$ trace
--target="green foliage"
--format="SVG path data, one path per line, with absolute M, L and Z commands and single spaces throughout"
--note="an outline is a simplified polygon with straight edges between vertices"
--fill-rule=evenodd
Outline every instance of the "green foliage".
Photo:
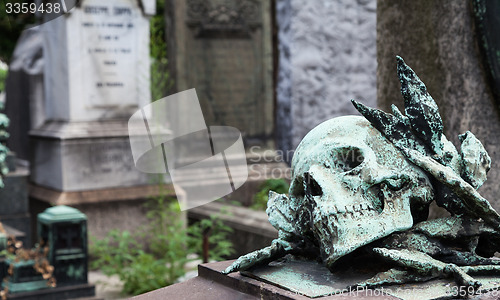
M 124 282 L 123 293 L 135 295 L 144 293 L 163 287 L 172 283 L 166 275 L 169 269 L 165 264 L 163 260 L 159 260 L 151 254 L 147 253 L 141 251 L 134 261 L 128 268 L 124 268 L 119 278 Z
M 172 284 L 185 273 L 184 266 L 188 261 L 187 253 L 202 253 L 200 234 L 209 228 L 211 235 L 209 239 L 212 246 L 210 250 L 210 259 L 222 259 L 224 255 L 230 255 L 233 251 L 231 243 L 226 240 L 232 229 L 224 225 L 218 216 L 213 216 L 209 219 L 187 227 L 182 213 L 179 207 L 177 200 L 163 196 L 158 196 L 150 200 L 147 204 L 148 211 L 146 215 L 150 222 L 133 234 L 127 231 L 111 230 L 104 239 L 100 240 L 91 237 L 90 252 L 93 260 L 90 265 L 92 269 L 99 269 L 108 276 L 115 274 L 124 282 L 123 293 L 137 295 Z
M 161 196 L 162 192 L 145 205 L 149 210 L 146 215 L 150 222 L 146 229 L 143 233 L 141 238 L 148 241 L 148 247 L 153 256 L 162 260 L 167 267 L 166 272 L 168 281 L 163 286 L 174 283 L 176 279 L 184 274 L 184 266 L 187 261 L 186 254 L 190 251 L 188 247 L 189 239 L 184 217 L 180 210 L 177 199 Z
M 92 257 L 96 257 L 97 259 L 92 261 L 90 265 L 91 269 L 101 269 L 106 274 L 116 274 L 116 268 L 126 268 L 130 266 L 141 252 L 141 248 L 135 237 L 128 231 L 121 232 L 116 229 L 110 231 L 106 237 L 101 240 L 97 240 L 95 237 L 91 236 L 90 252 Z
M 157 14 L 150 19 L 150 55 L 152 60 L 151 69 L 151 92 L 152 100 L 155 101 L 166 96 L 172 84 L 172 80 L 169 75 L 168 68 L 167 51 L 167 47 L 165 31 L 164 6 L 164 1 L 157 1 Z
M 12 0 L 8 1 L 0 1 L 0 34 L 1 38 L 0 49 L 0 60 L 8 63 L 10 60 L 18 39 L 25 28 L 29 24 L 33 24 L 35 20 L 32 14 L 16 14 L 12 13 L 8 14 L 6 8 L 6 3 L 20 3 L 25 2 L 20 0 Z
M 257 210 L 265 210 L 267 207 L 267 203 L 268 199 L 269 191 L 273 191 L 277 193 L 287 193 L 289 189 L 289 184 L 285 179 L 282 178 L 278 179 L 269 179 L 265 181 L 265 182 L 261 184 L 259 192 L 256 193 L 254 197 L 254 201 L 250 208 Z
M 136 295 L 160 288 L 173 283 L 175 279 L 171 280 L 168 275 L 168 268 L 163 259 L 159 259 L 153 255 L 142 250 L 141 246 L 137 241 L 137 236 L 127 231 L 112 230 L 103 240 L 94 240 L 90 250 L 93 256 L 98 258 L 92 261 L 90 267 L 93 269 L 99 269 L 105 274 L 109 276 L 116 274 L 124 284 L 122 292 L 125 294 Z
M 136 295 L 166 286 L 174 283 L 176 279 L 184 274 L 184 265 L 187 261 L 186 257 L 188 240 L 187 232 L 176 200 L 155 198 L 148 204 L 151 208 L 146 215 L 151 222 L 133 234 L 127 231 L 111 230 L 103 240 L 97 240 L 92 237 L 93 242 L 90 247 L 91 256 L 95 258 L 91 264 L 91 268 L 98 269 L 108 276 L 117 274 L 124 283 L 123 293 Z M 144 242 L 149 248 L 144 247 L 139 241 Z

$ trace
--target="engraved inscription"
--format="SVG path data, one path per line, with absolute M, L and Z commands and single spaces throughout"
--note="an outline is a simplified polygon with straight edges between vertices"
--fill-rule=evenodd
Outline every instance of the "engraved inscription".
M 261 25 L 261 20 L 258 12 L 260 11 L 259 2 L 252 0 L 233 1 L 223 0 L 214 0 L 210 1 L 202 0 L 188 0 L 187 20 L 186 21 L 189 26 L 196 28 L 198 37 L 207 37 L 220 36 L 222 34 L 227 38 L 229 33 L 236 37 L 250 37 L 249 32 Z
M 104 2 L 96 0 L 85 1 L 83 8 L 81 37 L 84 65 L 89 71 L 84 80 L 88 94 L 87 102 L 91 107 L 106 106 L 121 106 L 129 104 L 135 104 L 137 96 L 137 82 L 134 76 L 137 72 L 137 34 L 135 28 L 135 20 L 141 17 L 139 9 L 130 1 L 113 0 Z

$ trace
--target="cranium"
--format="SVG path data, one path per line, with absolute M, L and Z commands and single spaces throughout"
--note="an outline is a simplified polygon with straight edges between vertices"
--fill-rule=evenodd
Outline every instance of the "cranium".
M 406 230 L 412 227 L 414 222 L 426 219 L 428 204 L 434 199 L 433 190 L 429 180 L 423 171 L 411 164 L 404 155 L 363 117 L 347 116 L 329 120 L 319 125 L 306 135 L 297 148 L 292 161 L 293 176 L 289 196 L 292 203 L 303 211 L 299 214 L 309 216 L 308 229 L 301 228 L 301 232 L 309 232 L 319 244 L 322 257 L 329 267 L 341 257 L 364 245 L 398 231 Z

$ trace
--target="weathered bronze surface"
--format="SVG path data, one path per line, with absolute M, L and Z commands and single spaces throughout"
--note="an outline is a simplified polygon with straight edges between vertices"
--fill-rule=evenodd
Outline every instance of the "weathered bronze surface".
M 352 261 L 382 262 L 382 270 L 370 279 L 357 281 L 349 286 L 368 287 L 426 281 L 441 278 L 451 278 L 469 293 L 478 292 L 485 283 L 478 279 L 481 275 L 500 276 L 500 260 L 492 256 L 500 249 L 500 216 L 476 190 L 486 179 L 492 161 L 481 143 L 470 131 L 460 136 L 461 148 L 459 152 L 444 135 L 442 122 L 437 106 L 424 84 L 402 58 L 398 57 L 398 74 L 405 103 L 405 115 L 393 105 L 393 115 L 352 101 L 354 105 L 364 117 L 349 116 L 332 119 L 321 124 L 308 133 L 297 148 L 292 161 L 293 178 L 288 195 L 270 192 L 267 211 L 270 223 L 279 230 L 279 237 L 269 246 L 241 257 L 223 272 L 228 273 L 268 263 L 288 254 L 319 260 L 331 271 L 346 270 Z M 450 217 L 427 221 L 429 204 L 435 200 L 437 204 L 450 212 Z
M 288 257 L 274 262 L 266 266 L 258 266 L 242 273 L 243 275 L 276 285 L 299 295 L 304 295 L 311 298 L 326 297 L 332 295 L 342 296 L 346 297 L 354 292 L 358 292 L 358 296 L 373 297 L 380 296 L 385 299 L 390 295 L 407 300 L 460 298 L 466 294 L 466 289 L 460 287 L 454 283 L 452 278 L 434 280 L 422 282 L 425 277 L 417 277 L 406 271 L 392 269 L 386 272 L 382 272 L 377 275 L 377 269 L 360 266 L 346 268 L 329 272 L 325 266 L 312 260 L 298 260 Z M 479 291 L 480 295 L 487 294 L 487 290 L 492 290 L 488 296 L 500 295 L 500 277 L 490 275 L 474 277 L 483 285 Z M 381 285 L 371 288 L 355 284 L 373 276 L 377 280 L 394 282 L 394 285 Z M 404 278 L 409 275 L 416 281 L 412 283 L 396 283 L 393 278 Z M 484 296 L 485 299 L 495 299 Z M 479 297 L 474 299 L 483 299 Z

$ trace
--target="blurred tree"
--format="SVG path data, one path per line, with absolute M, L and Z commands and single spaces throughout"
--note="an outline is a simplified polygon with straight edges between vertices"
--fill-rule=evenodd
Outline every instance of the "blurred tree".
M 17 41 L 22 32 L 26 27 L 27 25 L 35 23 L 35 18 L 33 14 L 26 13 L 26 14 L 21 13 L 17 14 L 13 13 L 7 13 L 7 3 L 13 4 L 14 3 L 34 3 L 34 0 L 0 0 L 0 35 L 1 39 L 0 44 L 0 60 L 8 64 L 9 63 Z

